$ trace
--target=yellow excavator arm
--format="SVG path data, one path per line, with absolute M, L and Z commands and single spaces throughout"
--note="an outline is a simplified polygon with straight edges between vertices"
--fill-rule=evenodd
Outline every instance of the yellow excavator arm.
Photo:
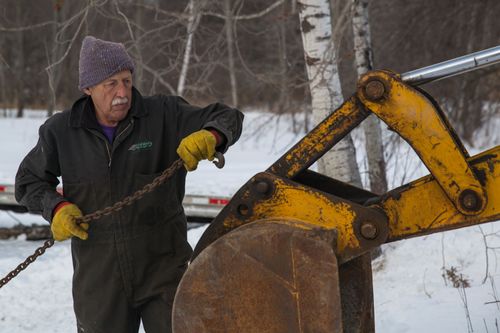
M 196 247 L 192 262 L 179 287 L 175 300 L 173 318 L 174 332 L 374 332 L 370 256 L 369 251 L 384 243 L 500 219 L 500 145 L 471 158 L 437 104 L 426 92 L 408 82 L 424 78 L 409 78 L 387 71 L 371 71 L 359 80 L 356 93 L 265 171 L 254 176 L 237 193 L 207 229 Z M 377 116 L 409 143 L 427 167 L 431 174 L 379 196 L 308 170 L 314 162 L 372 113 Z

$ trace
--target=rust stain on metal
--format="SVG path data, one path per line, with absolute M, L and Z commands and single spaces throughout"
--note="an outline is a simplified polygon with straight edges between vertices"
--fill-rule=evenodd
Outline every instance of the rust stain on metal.
M 422 91 L 404 84 L 392 73 L 381 71 L 373 71 L 364 75 L 360 80 L 358 86 L 358 95 L 362 103 L 392 128 L 409 143 L 441 186 L 454 205 L 462 214 L 471 215 L 484 209 L 487 201 L 486 196 L 480 182 L 475 177 L 467 160 L 468 156 L 464 150 L 457 148 L 458 143 L 454 136 L 454 132 L 446 118 L 433 99 Z M 460 193 L 466 189 L 475 189 L 480 197 L 481 207 L 476 211 L 465 210 L 459 200 Z M 378 81 L 384 81 L 386 86 L 390 88 L 385 99 L 376 99 L 377 93 L 381 90 Z M 372 89 L 366 90 L 372 85 Z
M 491 153 L 489 154 L 482 154 L 478 157 L 474 157 L 470 159 L 471 163 L 473 164 L 486 162 L 490 162 L 495 163 L 492 161 L 495 161 L 499 155 Z M 491 169 L 490 171 L 492 171 Z
M 264 223 L 250 223 L 222 237 L 211 245 L 190 265 L 179 286 L 174 304 L 173 317 L 173 331 L 184 333 L 233 332 L 259 333 L 264 332 L 327 332 L 342 333 L 342 320 L 337 259 L 331 246 L 336 235 L 327 229 L 321 231 L 314 226 L 304 227 L 287 220 L 277 220 Z
M 500 168 L 490 168 L 489 164 L 497 165 L 500 147 L 495 147 L 491 151 L 467 159 L 476 170 L 481 170 L 481 182 L 488 197 L 488 202 L 482 212 L 472 215 L 466 215 L 461 213 L 444 193 L 443 189 L 435 179 L 429 175 L 415 181 L 403 187 L 393 190 L 386 195 L 376 204 L 383 208 L 389 219 L 389 242 L 401 239 L 424 235 L 497 220 L 500 218 L 500 213 L 498 204 L 500 197 Z M 465 189 L 459 197 L 465 206 L 474 209 L 483 205 L 480 201 L 481 197 L 476 194 L 475 189 Z M 396 192 L 397 196 L 391 195 Z
M 483 187 L 485 185 L 486 177 L 486 170 L 472 166 L 472 170 L 476 178 L 477 178 Z M 492 161 L 486 161 L 487 164 L 489 172 L 491 173 L 494 171 L 494 167 L 493 163 L 490 162 Z
M 254 176 L 238 193 L 237 198 L 233 198 L 230 203 L 212 223 L 203 235 L 195 249 L 194 258 L 199 254 L 201 250 L 220 237 L 228 232 L 251 222 L 273 218 L 307 222 L 308 224 L 338 232 L 340 238 L 336 243 L 336 252 L 341 263 L 384 242 L 387 234 L 387 219 L 380 211 L 351 202 L 342 199 L 318 190 L 266 172 Z M 372 241 L 363 240 L 359 230 L 362 221 L 369 221 L 376 224 L 377 230 L 381 230 Z M 265 181 L 273 191 L 266 195 L 262 196 L 259 185 Z M 245 206 L 245 214 L 241 214 L 241 206 Z
M 370 114 L 360 105 L 354 97 L 347 101 L 328 117 L 319 124 L 299 142 L 294 146 L 269 168 L 268 171 L 284 177 L 292 178 L 301 171 L 306 169 L 339 141 Z

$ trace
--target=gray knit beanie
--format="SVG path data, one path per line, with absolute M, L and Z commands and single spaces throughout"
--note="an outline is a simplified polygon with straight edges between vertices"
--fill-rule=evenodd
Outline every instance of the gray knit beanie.
M 134 69 L 134 65 L 132 60 L 121 43 L 117 43 L 101 40 L 92 36 L 88 36 L 84 38 L 80 52 L 79 65 L 79 89 L 83 90 L 86 88 L 91 87 L 101 82 L 119 72 L 128 69 L 133 73 Z

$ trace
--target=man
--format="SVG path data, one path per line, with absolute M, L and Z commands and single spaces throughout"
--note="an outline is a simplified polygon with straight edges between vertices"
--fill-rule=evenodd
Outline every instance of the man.
M 203 108 L 191 106 L 181 98 L 161 95 L 144 98 L 132 85 L 133 62 L 121 44 L 100 40 L 88 35 L 82 42 L 79 64 L 79 88 L 85 93 L 71 108 L 50 118 L 40 127 L 38 143 L 21 163 L 16 178 L 16 199 L 33 212 L 39 212 L 50 222 L 55 240 L 62 241 L 72 237 L 73 276 L 73 295 L 78 331 L 88 333 L 137 332 L 141 319 L 146 332 L 170 332 L 172 304 L 177 285 L 183 274 L 192 251 L 187 241 L 186 219 L 181 205 L 185 189 L 186 170 L 179 171 L 167 182 L 135 203 L 118 212 L 87 224 L 76 225 L 74 218 L 111 205 L 149 183 L 180 156 L 189 172 L 196 169 L 199 160 L 213 158 L 216 149 L 223 152 L 240 137 L 243 116 L 240 112 L 221 104 L 213 104 Z M 63 196 L 57 192 L 58 176 L 62 176 Z

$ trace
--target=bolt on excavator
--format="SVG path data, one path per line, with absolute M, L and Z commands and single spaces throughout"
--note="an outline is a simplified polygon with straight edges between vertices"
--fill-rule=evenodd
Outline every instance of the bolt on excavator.
M 196 247 L 190 265 L 179 286 L 174 303 L 173 328 L 175 333 L 232 332 L 287 332 L 374 332 L 374 320 L 370 251 L 385 243 L 500 220 L 500 145 L 474 156 L 469 155 L 436 101 L 418 85 L 500 62 L 500 45 L 493 48 L 403 74 L 380 70 L 369 72 L 359 79 L 355 93 L 265 171 L 255 175 L 239 190 L 206 230 Z M 358 188 L 309 170 L 310 166 L 366 118 L 373 113 L 409 143 L 429 170 L 429 175 L 380 195 Z

